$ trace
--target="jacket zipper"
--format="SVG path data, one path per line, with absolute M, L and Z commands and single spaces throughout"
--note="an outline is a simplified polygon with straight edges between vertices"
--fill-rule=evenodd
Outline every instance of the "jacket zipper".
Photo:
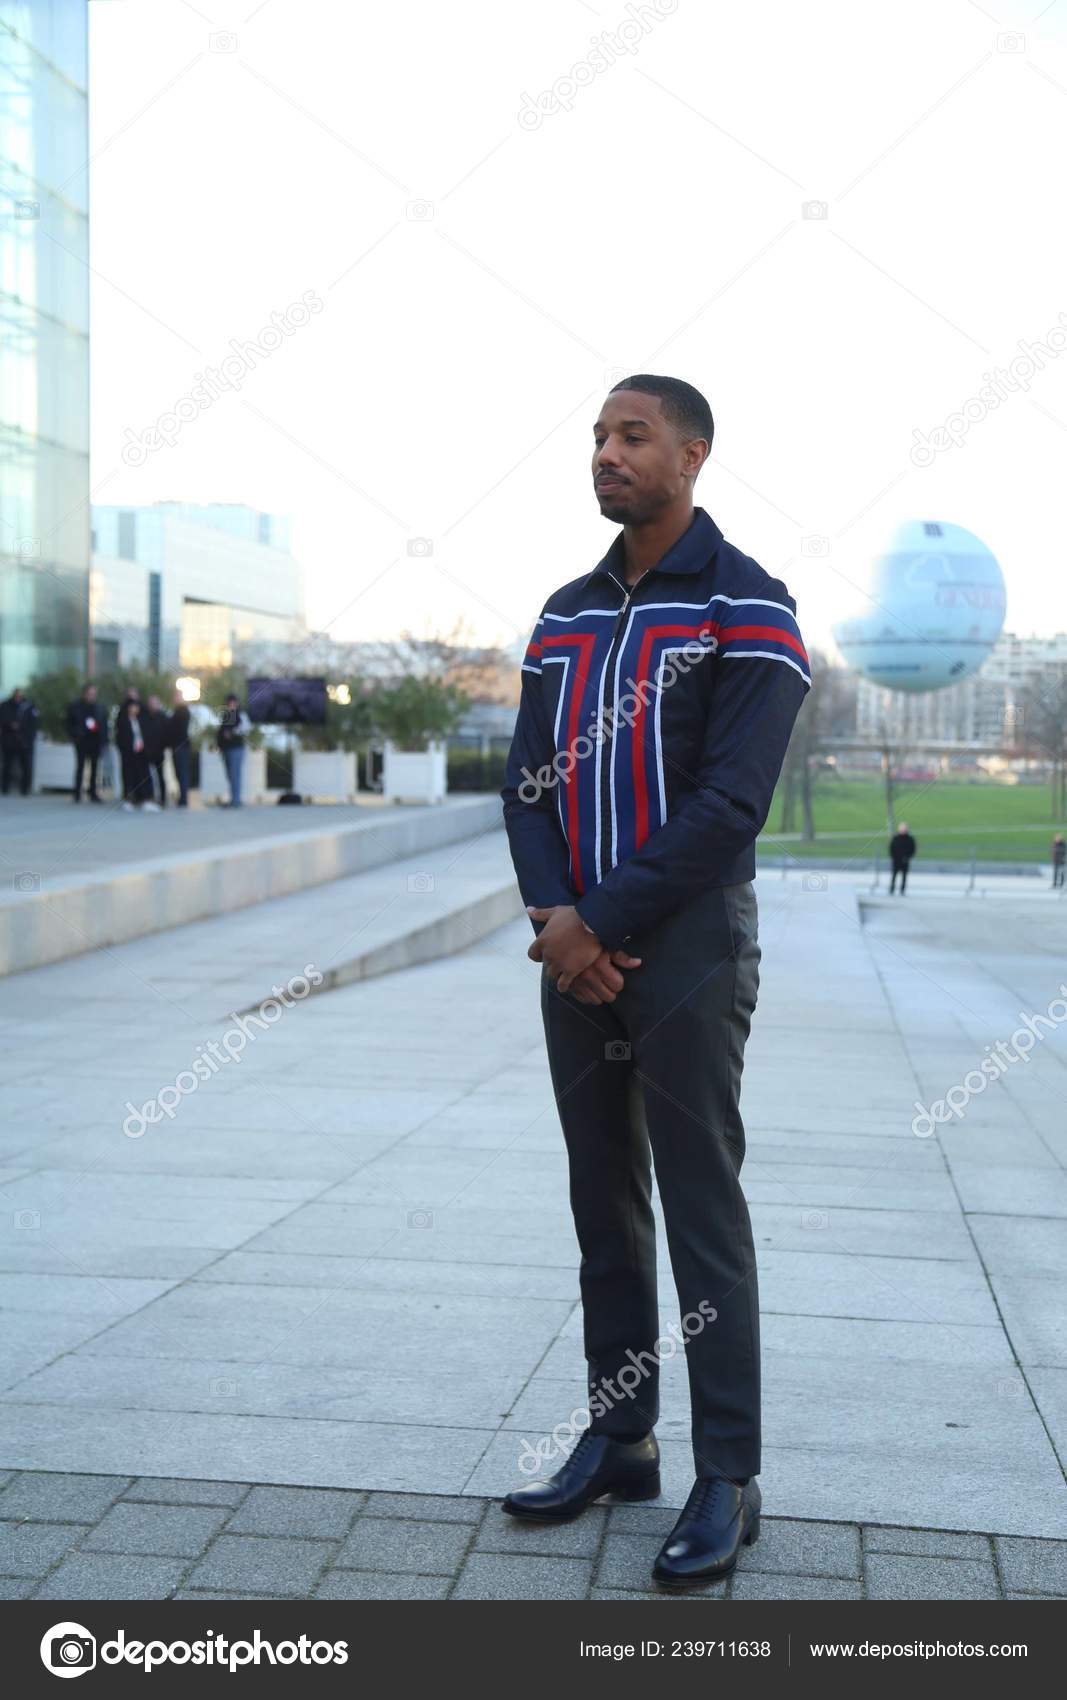
M 624 599 L 616 618 L 604 671 L 605 695 L 603 714 L 605 734 L 600 750 L 600 841 L 597 846 L 600 878 L 611 867 L 611 835 L 610 776 L 615 734 L 614 715 L 615 701 L 613 673 L 623 622 L 636 589 L 655 568 L 646 568 L 632 586 L 623 585 L 611 572 L 607 575 L 624 591 Z

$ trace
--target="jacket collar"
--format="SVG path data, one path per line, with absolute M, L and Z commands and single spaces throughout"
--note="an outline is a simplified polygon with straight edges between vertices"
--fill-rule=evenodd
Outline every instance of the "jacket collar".
M 673 574 L 693 575 L 701 571 L 716 552 L 724 536 L 703 507 L 696 506 L 693 519 L 686 531 L 651 570 Z M 625 582 L 625 562 L 622 531 L 620 531 L 605 555 L 588 576 L 586 582 L 590 582 L 599 574 L 613 575 L 616 579 Z

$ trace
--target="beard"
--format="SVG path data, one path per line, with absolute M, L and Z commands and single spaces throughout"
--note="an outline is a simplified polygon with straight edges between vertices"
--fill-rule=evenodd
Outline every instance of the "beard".
M 624 485 L 621 489 L 603 493 L 595 491 L 602 516 L 613 523 L 639 522 L 646 516 L 638 503 L 634 501 L 631 486 Z

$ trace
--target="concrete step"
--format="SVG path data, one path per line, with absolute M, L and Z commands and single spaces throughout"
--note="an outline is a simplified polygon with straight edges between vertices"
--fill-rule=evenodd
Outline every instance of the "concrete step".
M 15 874 L 0 899 L 0 976 L 16 973 L 245 908 L 425 855 L 484 833 L 498 833 L 502 825 L 500 797 L 480 795 L 450 797 L 443 805 L 399 811 L 294 832 L 288 819 L 285 830 L 232 844 L 218 844 L 75 874 Z
M 9 982 L 5 1020 L 13 1029 L 52 1020 L 67 1030 L 81 1011 L 102 1001 L 114 1006 L 116 1021 L 148 1019 L 151 1030 L 165 1011 L 208 1024 L 251 1013 L 295 982 L 288 995 L 298 999 L 459 952 L 524 913 L 504 832 L 493 829 L 461 841 L 428 848 L 349 877 L 95 951 Z

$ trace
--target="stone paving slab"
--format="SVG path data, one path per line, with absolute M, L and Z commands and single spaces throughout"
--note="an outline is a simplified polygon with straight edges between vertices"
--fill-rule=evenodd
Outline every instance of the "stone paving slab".
M 218 1483 L 142 1478 L 123 1483 L 101 1477 L 95 1521 L 63 1521 L 54 1514 L 88 1504 L 89 1477 L 66 1477 L 14 1472 L 11 1500 L 49 1515 L 8 1522 L 0 1546 L 0 1597 L 68 1599 L 622 1599 L 940 1599 L 1063 1598 L 1067 1593 L 1067 1543 L 763 1516 L 758 1542 L 742 1550 L 735 1575 L 683 1596 L 661 1591 L 651 1582 L 650 1567 L 678 1512 L 669 1506 L 600 1503 L 572 1523 L 553 1528 L 506 1518 L 497 1500 L 460 1496 L 322 1491 L 260 1483 Z

